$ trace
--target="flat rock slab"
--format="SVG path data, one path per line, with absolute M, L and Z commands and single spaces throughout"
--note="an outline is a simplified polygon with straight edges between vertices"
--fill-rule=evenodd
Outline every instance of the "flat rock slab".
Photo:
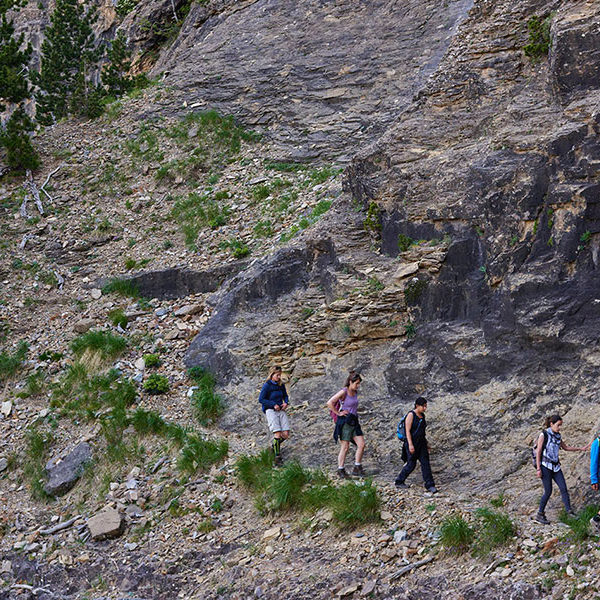
M 72 489 L 80 477 L 86 464 L 92 460 L 92 453 L 90 445 L 86 442 L 82 442 L 75 447 L 67 456 L 62 459 L 54 459 L 48 462 L 46 466 L 46 473 L 48 477 L 48 481 L 44 487 L 45 492 L 52 496 L 60 496 L 65 494 Z
M 125 526 L 124 518 L 120 512 L 113 508 L 106 508 L 89 519 L 87 525 L 92 538 L 95 540 L 117 537 L 123 533 Z

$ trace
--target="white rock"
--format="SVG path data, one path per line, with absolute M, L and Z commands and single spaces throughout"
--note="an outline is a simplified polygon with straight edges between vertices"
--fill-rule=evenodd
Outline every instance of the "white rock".
M 567 576 L 572 577 L 574 577 L 575 573 L 574 570 L 571 565 L 568 565 L 566 568 L 566 572 Z
M 11 414 L 12 410 L 12 402 L 10 401 L 5 401 L 4 403 L 3 401 L 0 410 L 0 412 L 6 417 L 7 417 Z
M 274 539 L 278 538 L 281 534 L 281 527 L 277 526 L 266 531 L 265 532 L 262 537 L 263 540 L 267 540 Z
M 404 530 L 399 530 L 394 533 L 394 542 L 397 544 L 407 539 L 407 532 Z
M 96 300 L 101 298 L 102 294 L 102 291 L 99 289 L 95 288 L 93 289 L 92 289 L 90 293 L 92 298 Z

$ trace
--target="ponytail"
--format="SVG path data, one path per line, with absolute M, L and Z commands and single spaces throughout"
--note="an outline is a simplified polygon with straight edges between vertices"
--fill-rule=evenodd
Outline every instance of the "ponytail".
M 562 421 L 562 417 L 557 414 L 553 414 L 555 415 L 548 416 L 545 420 L 544 428 L 546 429 L 550 427 L 553 424 L 557 423 L 558 421 Z

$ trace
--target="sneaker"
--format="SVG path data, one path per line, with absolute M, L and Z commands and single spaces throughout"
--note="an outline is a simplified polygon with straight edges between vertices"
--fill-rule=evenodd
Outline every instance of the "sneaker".
M 281 466 L 283 463 L 283 459 L 281 454 L 278 454 L 274 456 L 274 465 L 277 466 Z
M 546 525 L 550 524 L 544 513 L 538 513 L 533 519 L 540 523 Z
M 438 489 L 434 486 L 431 486 L 426 488 L 428 492 L 432 493 L 433 494 L 438 493 Z
M 600 515 L 596 515 L 590 519 L 590 525 L 594 528 L 597 533 L 600 533 Z
M 362 465 L 354 465 L 352 472 L 352 476 L 364 477 L 365 475 L 364 469 L 363 469 Z
M 395 483 L 395 485 L 396 489 L 408 489 L 409 487 L 410 486 L 403 482 L 399 483 Z
M 343 479 L 348 479 L 349 477 L 345 469 L 346 468 L 338 468 L 337 473 L 338 478 Z

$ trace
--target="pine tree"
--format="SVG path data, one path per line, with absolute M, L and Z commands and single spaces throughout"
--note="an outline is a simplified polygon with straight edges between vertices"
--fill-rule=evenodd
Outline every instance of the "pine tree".
M 0 130 L 0 145 L 6 149 L 6 157 L 5 162 L 9 168 L 19 170 L 36 169 L 41 162 L 32 144 L 29 132 L 33 131 L 35 125 L 23 108 L 23 102 L 31 97 L 31 90 L 28 78 L 28 64 L 33 50 L 29 44 L 23 49 L 24 35 L 15 37 L 15 30 L 12 21 L 8 18 L 7 14 L 10 9 L 19 8 L 22 3 L 9 0 L 0 0 L 0 111 L 12 110 L 12 114 L 6 123 Z
M 31 139 L 27 133 L 34 130 L 34 124 L 30 117 L 26 114 L 22 107 L 18 107 L 12 114 L 8 121 L 4 130 L 0 132 L 0 144 L 6 148 L 6 163 L 8 167 L 15 170 L 24 171 L 29 169 L 34 171 L 40 164 L 40 160 L 32 144 Z
M 95 47 L 95 38 L 92 27 L 97 15 L 94 8 L 88 10 L 76 0 L 57 0 L 55 9 L 51 18 L 51 23 L 44 32 L 45 37 L 41 49 L 41 69 L 34 79 L 39 89 L 36 95 L 37 109 L 37 119 L 40 123 L 49 125 L 68 115 L 71 108 L 78 114 L 86 114 L 87 102 L 82 105 L 73 103 L 73 96 L 82 93 L 82 76 L 84 81 L 83 90 L 86 95 L 96 87 L 90 83 L 92 70 L 101 52 L 101 46 Z
M 6 105 L 1 102 L 2 100 L 9 103 L 18 103 L 30 97 L 30 90 L 27 73 L 27 68 L 32 52 L 30 43 L 22 50 L 24 39 L 23 33 L 17 39 L 14 34 L 15 30 L 12 22 L 7 15 L 8 10 L 17 6 L 8 2 L 1 2 L 0 7 L 0 111 L 6 110 Z
M 108 95 L 114 98 L 116 98 L 131 90 L 136 82 L 128 75 L 131 65 L 130 52 L 127 46 L 125 37 L 122 32 L 119 32 L 113 41 L 107 53 L 107 57 L 109 62 L 103 69 L 101 77 L 102 83 L 105 87 Z

